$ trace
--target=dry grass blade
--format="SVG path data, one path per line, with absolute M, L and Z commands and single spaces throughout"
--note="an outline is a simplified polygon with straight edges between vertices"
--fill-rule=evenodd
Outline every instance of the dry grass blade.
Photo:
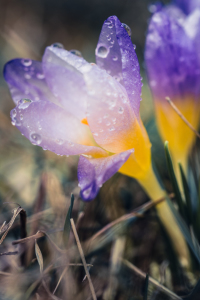
M 156 286 L 159 290 L 163 292 L 169 296 L 173 299 L 182 300 L 182 298 L 177 295 L 164 286 L 162 285 L 157 281 L 151 277 L 149 275 L 149 282 L 150 282 Z M 131 263 L 128 260 L 121 258 L 122 263 L 139 275 L 145 279 L 146 278 L 146 274 Z
M 35 252 L 40 269 L 41 274 L 43 271 L 43 257 L 40 249 L 37 243 L 37 240 L 35 240 Z
M 13 245 L 26 243 L 34 239 L 37 239 L 42 237 L 46 235 L 42 232 L 40 231 L 39 231 L 34 235 L 30 236 L 23 239 L 19 239 L 12 242 Z
M 0 256 L 9 255 L 14 255 L 18 254 L 18 251 L 13 251 L 15 252 L 8 252 L 0 253 Z
M 97 300 L 97 298 L 95 292 L 90 276 L 89 271 L 88 271 L 86 262 L 83 251 L 76 229 L 75 224 L 73 219 L 70 219 L 71 224 L 72 228 L 76 241 L 81 258 L 84 266 L 85 272 L 87 276 L 91 292 L 93 299 L 93 300 Z
M 167 100 L 167 101 L 171 106 L 174 110 L 185 123 L 196 135 L 199 139 L 200 138 L 200 134 L 198 132 L 189 122 L 180 111 L 172 101 L 169 97 L 164 98 Z
M 0 243 L 1 245 L 7 235 L 14 222 L 16 218 L 21 212 L 25 213 L 24 209 L 20 207 L 16 208 L 15 207 L 13 215 L 10 221 L 7 225 L 8 226 L 4 225 L 3 230 L 4 231 L 5 231 L 2 237 L 1 238 Z
M 46 236 L 49 240 L 54 249 L 62 254 L 66 254 L 66 250 L 63 250 L 61 249 L 55 244 L 47 233 L 43 231 L 38 231 L 37 233 L 33 235 L 26 238 L 17 240 L 12 242 L 13 245 L 26 243 L 36 239 L 38 239 L 42 237 Z
M 68 269 L 68 266 L 66 266 L 63 271 L 61 275 L 55 288 L 53 292 L 53 296 L 54 295 L 61 281 Z

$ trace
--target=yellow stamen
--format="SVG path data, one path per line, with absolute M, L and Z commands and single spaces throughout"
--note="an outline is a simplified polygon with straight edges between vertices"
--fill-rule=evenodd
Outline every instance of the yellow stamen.
M 88 118 L 83 118 L 81 121 L 82 124 L 89 125 L 87 119 Z

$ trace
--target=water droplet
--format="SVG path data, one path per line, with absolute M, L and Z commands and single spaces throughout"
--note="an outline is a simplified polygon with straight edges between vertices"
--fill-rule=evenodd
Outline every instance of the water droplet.
M 100 119 L 102 118 L 98 119 L 98 122 L 99 124 L 102 123 L 102 119 Z
M 79 57 L 82 57 L 82 54 L 79 50 L 73 49 L 69 51 L 71 53 Z
M 110 41 L 111 41 L 111 37 L 108 37 L 107 40 Z
M 41 73 L 37 73 L 36 76 L 38 79 L 44 79 L 45 75 Z
M 32 64 L 32 60 L 30 59 L 22 59 L 21 62 L 25 67 L 31 66 Z
M 25 79 L 29 79 L 27 80 L 31 79 L 31 75 L 27 73 L 24 74 Z
M 113 28 L 113 25 L 111 21 L 109 20 L 104 23 L 104 24 L 108 26 L 108 28 Z
M 105 114 L 103 117 L 104 119 L 108 118 L 108 114 Z
M 98 133 L 94 132 L 93 134 L 94 136 L 98 136 Z
M 20 114 L 20 120 L 23 120 L 23 116 L 24 115 Z
M 105 130 L 101 129 L 98 131 L 102 133 L 102 132 Z
M 11 115 L 13 118 L 16 117 L 17 113 L 16 109 L 14 109 L 11 111 Z
M 61 139 L 57 139 L 56 142 L 57 144 L 62 145 L 64 142 L 65 141 Z
M 33 144 L 37 145 L 35 144 L 40 145 L 41 144 L 42 140 L 41 136 L 39 134 L 35 133 L 31 133 L 30 136 L 30 140 Z
M 124 110 L 124 108 L 123 107 L 119 107 L 118 112 L 118 113 L 123 114 Z
M 57 48 L 64 49 L 64 48 L 63 44 L 59 43 L 56 43 L 52 44 L 52 47 Z
M 118 59 L 118 57 L 117 56 L 113 56 L 112 60 L 115 61 L 119 60 Z
M 107 122 L 106 125 L 107 126 L 111 125 L 111 123 L 109 122 Z
M 101 44 L 99 44 L 96 49 L 96 51 L 95 51 L 97 56 L 102 58 L 106 58 L 109 52 L 109 48 L 106 47 L 108 46 Z
M 25 109 L 30 105 L 32 101 L 30 99 L 24 98 L 25 99 L 21 99 L 18 103 L 19 110 L 20 109 Z
M 15 126 L 15 122 L 13 121 L 11 121 L 11 123 L 14 127 Z
M 70 141 L 69 140 L 69 145 L 72 147 L 75 145 Z
M 114 124 L 116 122 L 116 118 L 114 118 L 112 120 Z
M 123 23 L 122 24 L 123 26 L 126 30 L 129 36 L 130 38 L 132 33 L 130 28 L 127 24 Z
M 115 129 L 113 126 L 109 128 L 109 131 L 114 131 Z
M 134 50 L 136 50 L 136 45 L 134 43 L 133 46 Z
M 114 44 L 114 40 L 110 41 L 111 44 L 113 45 Z

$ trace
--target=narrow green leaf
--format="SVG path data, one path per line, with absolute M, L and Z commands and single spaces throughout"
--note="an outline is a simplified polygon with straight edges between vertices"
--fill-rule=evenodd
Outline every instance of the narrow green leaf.
M 147 273 L 146 276 L 144 284 L 144 293 L 143 300 L 147 300 L 148 294 L 148 290 L 149 280 L 149 276 Z
M 194 244 L 189 230 L 183 219 L 181 217 L 177 210 L 176 210 L 174 206 L 169 198 L 167 198 L 167 202 L 170 207 L 170 208 L 173 213 L 178 225 L 184 236 L 192 252 L 200 264 L 200 257 L 199 253 L 196 248 Z
M 190 192 L 188 183 L 185 175 L 181 164 L 179 162 L 179 167 L 181 175 L 182 182 L 183 186 L 184 192 L 186 203 L 186 208 L 185 213 L 187 216 L 188 223 L 189 225 L 193 224 L 193 218 L 192 209 L 192 205 L 190 196 Z
M 185 300 L 190 300 L 197 299 L 197 295 L 199 298 L 200 292 L 200 280 L 198 280 L 198 281 L 194 288 L 190 294 L 182 298 Z
M 165 150 L 165 154 L 167 163 L 168 170 L 172 184 L 174 191 L 176 196 L 177 202 L 181 216 L 186 220 L 185 209 L 184 205 L 178 185 L 174 171 L 173 165 L 172 162 L 171 157 L 168 146 L 168 141 L 166 141 L 164 145 Z
M 43 271 L 43 257 L 40 249 L 37 243 L 37 240 L 35 240 L 35 252 L 40 269 L 41 274 Z
M 71 228 L 71 224 L 70 221 L 73 207 L 74 201 L 74 196 L 75 195 L 71 194 L 71 203 L 68 210 L 65 221 L 63 233 L 63 241 L 65 246 L 67 247 L 68 242 Z

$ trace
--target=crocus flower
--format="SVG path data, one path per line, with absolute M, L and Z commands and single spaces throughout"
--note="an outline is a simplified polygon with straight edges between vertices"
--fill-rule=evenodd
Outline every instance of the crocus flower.
M 67 51 L 58 44 L 47 47 L 41 62 L 25 59 L 16 59 L 9 62 L 5 65 L 4 75 L 16 106 L 11 112 L 12 123 L 33 143 L 61 155 L 80 155 L 78 167 L 78 176 L 81 195 L 84 200 L 90 200 L 94 198 L 102 184 L 118 171 L 129 176 L 136 177 L 154 201 L 166 195 L 160 187 L 152 170 L 151 163 L 150 141 L 140 118 L 139 112 L 141 96 L 141 81 L 139 65 L 135 51 L 128 33 L 129 29 L 114 16 L 107 19 L 104 23 L 96 50 L 96 61 L 97 65 L 89 63 L 79 56 L 75 55 L 76 51 Z M 183 247 L 175 247 L 185 261 L 188 257 L 187 247 L 176 223 L 166 203 L 162 203 L 158 208 L 160 216 L 175 244 L 179 240 Z
M 198 129 L 199 117 L 200 81 L 200 57 L 199 53 L 200 49 L 200 11 L 197 7 L 197 1 L 177 1 L 180 6 L 174 5 L 169 5 L 153 15 L 150 21 L 146 40 L 145 59 L 148 77 L 155 104 L 158 128 L 163 139 L 168 141 L 175 164 L 175 168 L 177 168 L 177 161 L 181 162 L 186 171 L 187 160 L 188 154 L 195 139 L 195 135 L 167 102 L 165 98 L 169 97 L 184 116 L 191 124 L 196 129 Z M 192 12 L 187 16 L 182 9 L 187 6 L 189 11 L 189 5 Z

